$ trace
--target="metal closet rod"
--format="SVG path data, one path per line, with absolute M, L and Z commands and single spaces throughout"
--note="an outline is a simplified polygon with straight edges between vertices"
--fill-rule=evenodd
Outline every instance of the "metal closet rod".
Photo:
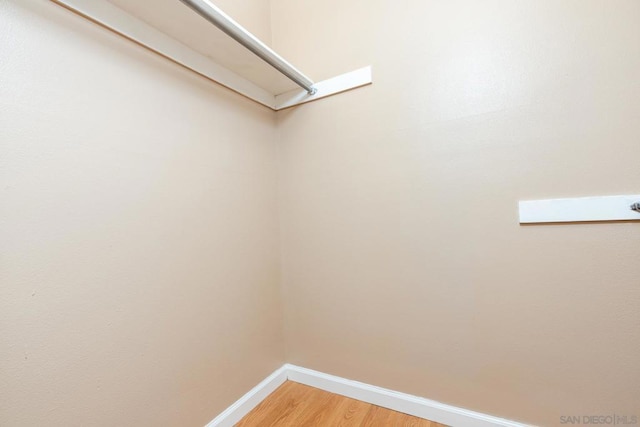
M 304 89 L 311 95 L 316 93 L 314 82 L 298 70 L 270 48 L 217 7 L 207 0 L 179 0 L 252 52 Z

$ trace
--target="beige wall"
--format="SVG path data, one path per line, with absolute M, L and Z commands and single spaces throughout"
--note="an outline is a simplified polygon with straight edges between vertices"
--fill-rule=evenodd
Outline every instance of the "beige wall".
M 216 2 L 245 26 L 267 39 L 272 25 L 274 47 L 318 80 L 373 63 L 375 85 L 277 114 L 214 85 L 43 0 L 0 0 L 0 376 L 0 422 L 2 426 L 62 425 L 201 426 L 285 361 L 492 414 L 541 425 L 558 425 L 559 416 L 608 413 L 639 414 L 640 300 L 637 223 L 519 227 L 516 208 L 519 199 L 626 193 L 637 193 L 640 75 L 639 1 L 550 0 L 490 1 L 272 0 L 270 25 L 266 0 Z M 285 358 L 279 295 L 278 226 L 281 232 L 287 354 Z M 276 162 L 281 174 L 276 198 Z
M 640 227 L 634 223 L 520 227 L 517 221 L 518 199 L 637 193 L 640 180 L 640 84 L 640 3 L 636 0 L 505 0 L 465 1 L 273 0 L 274 48 L 314 78 L 321 79 L 373 63 L 375 85 L 279 114 L 284 283 L 289 362 L 491 414 L 542 425 L 558 425 L 559 416 L 611 413 L 640 415 Z
M 44 0 L 0 0 L 0 426 L 202 426 L 284 362 L 278 279 L 275 165 L 275 114 L 213 84 Z M 268 15 L 238 17 L 246 25 L 268 23 Z

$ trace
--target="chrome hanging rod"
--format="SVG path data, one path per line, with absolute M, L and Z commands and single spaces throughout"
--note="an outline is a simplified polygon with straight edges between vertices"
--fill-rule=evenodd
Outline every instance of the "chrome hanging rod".
M 290 79 L 303 88 L 311 95 L 316 93 L 314 82 L 298 70 L 256 37 L 236 22 L 208 0 L 179 0 L 213 24 L 225 33 Z

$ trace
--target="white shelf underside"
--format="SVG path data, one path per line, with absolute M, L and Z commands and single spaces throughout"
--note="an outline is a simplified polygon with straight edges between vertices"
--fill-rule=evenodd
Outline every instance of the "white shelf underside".
M 159 24 L 158 18 L 151 16 L 154 26 L 137 16 L 151 10 L 145 8 L 159 6 L 153 2 L 140 2 L 129 0 L 122 5 L 127 5 L 131 10 L 123 10 L 116 0 L 51 0 L 67 9 L 164 57 L 212 81 L 276 111 L 319 99 L 371 84 L 372 80 L 372 71 L 370 66 L 355 70 L 327 80 L 314 83 L 317 90 L 316 94 L 310 96 L 304 89 L 298 88 L 260 59 L 249 52 L 211 25 L 207 23 L 177 0 L 163 0 L 165 7 L 171 7 L 171 13 L 182 21 L 176 28 L 195 27 L 197 31 L 207 32 L 206 37 L 212 41 L 213 50 L 205 54 L 180 41 L 187 39 L 184 34 L 171 35 L 155 27 L 170 31 L 165 21 L 164 25 Z M 188 25 L 183 25 L 185 20 L 189 20 Z M 241 70 L 243 75 L 233 69 Z M 217 55 L 217 60 L 211 59 Z

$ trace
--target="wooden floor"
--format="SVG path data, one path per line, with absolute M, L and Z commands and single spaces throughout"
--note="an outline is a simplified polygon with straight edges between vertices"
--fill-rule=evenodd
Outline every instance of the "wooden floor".
M 395 427 L 446 427 L 440 424 L 383 408 L 297 383 L 291 381 L 287 381 L 269 396 L 264 401 L 241 420 L 235 427 L 360 427 L 390 426 Z

